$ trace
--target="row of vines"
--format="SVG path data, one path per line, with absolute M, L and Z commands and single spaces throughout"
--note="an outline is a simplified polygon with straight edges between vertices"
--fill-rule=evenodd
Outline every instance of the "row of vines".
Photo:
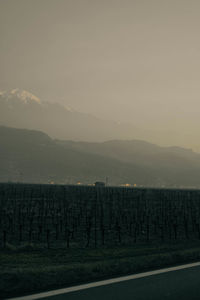
M 153 241 L 186 240 L 200 239 L 200 191 L 194 190 L 144 189 L 80 186 L 46 185 L 12 184 L 0 184 L 0 247 L 6 247 L 6 243 L 16 244 L 20 244 L 24 242 L 41 244 L 49 248 L 63 246 L 68 247 L 96 247 L 120 244 L 130 244 Z

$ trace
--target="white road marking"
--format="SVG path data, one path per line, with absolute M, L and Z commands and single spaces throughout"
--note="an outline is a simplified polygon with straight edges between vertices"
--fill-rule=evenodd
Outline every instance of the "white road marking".
M 179 270 L 190 268 L 200 266 L 200 262 L 195 262 L 197 263 L 192 263 L 178 266 L 161 269 L 137 274 L 120 277 L 95 282 L 66 288 L 55 290 L 52 291 L 39 293 L 23 297 L 9 298 L 9 300 L 28 300 L 41 299 L 47 297 L 59 295 L 68 293 L 78 291 L 95 287 L 97 287 L 111 284 L 136 279 L 150 276 Z

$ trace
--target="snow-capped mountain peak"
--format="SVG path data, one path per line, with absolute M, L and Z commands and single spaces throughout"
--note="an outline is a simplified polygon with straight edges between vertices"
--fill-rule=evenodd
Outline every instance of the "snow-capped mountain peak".
M 17 88 L 9 91 L 4 91 L 0 90 L 0 96 L 2 100 L 8 102 L 12 102 L 16 99 L 22 103 L 23 104 L 27 104 L 32 103 L 41 104 L 41 100 L 36 96 L 25 90 L 22 90 Z
M 38 103 L 39 104 L 41 104 L 41 100 L 36 96 L 25 90 L 21 90 L 17 88 L 16 89 L 12 89 L 7 95 L 9 96 L 10 93 L 10 96 L 15 96 L 25 103 L 27 103 L 31 101 L 34 101 Z

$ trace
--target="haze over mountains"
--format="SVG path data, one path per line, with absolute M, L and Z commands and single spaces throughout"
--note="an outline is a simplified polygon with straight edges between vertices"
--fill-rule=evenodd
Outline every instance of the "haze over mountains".
M 101 142 L 113 139 L 121 139 L 125 140 L 132 139 L 141 139 L 146 141 L 164 146 L 172 145 L 185 146 L 189 144 L 191 148 L 198 150 L 198 138 L 195 143 L 193 143 L 194 137 L 193 135 L 189 135 L 184 131 L 164 131 L 158 129 L 154 130 L 150 129 L 151 126 L 145 128 L 133 125 L 135 121 L 133 118 L 133 123 L 122 123 L 115 121 L 100 119 L 95 116 L 74 110 L 73 108 L 56 103 L 46 102 L 27 91 L 18 89 L 14 89 L 9 91 L 0 92 L 0 125 L 4 125 L 12 127 L 21 128 L 43 131 L 53 138 L 78 141 Z M 113 107 L 113 119 L 115 115 L 115 107 Z M 141 114 L 141 120 L 143 117 Z
M 100 180 L 104 181 L 107 176 L 111 185 L 117 185 L 127 183 L 146 186 L 191 187 L 200 187 L 200 154 L 196 153 L 189 149 L 178 147 L 161 147 L 141 139 L 149 132 L 141 131 L 130 124 L 120 124 L 116 122 L 102 120 L 88 114 L 78 112 L 70 108 L 54 103 L 43 102 L 36 96 L 24 90 L 15 89 L 8 92 L 0 92 L 0 130 L 0 139 L 1 143 L 0 152 L 0 181 L 15 181 L 48 183 L 52 181 L 58 183 L 75 183 L 79 181 L 86 184 L 90 184 Z
M 199 34 L 200 20 L 199 16 L 200 2 L 196 0 L 186 1 L 175 0 L 165 1 L 152 0 L 134 1 L 93 1 L 17 0 L 0 1 L 1 46 L 0 63 L 0 88 L 7 91 L 16 87 L 30 91 L 43 101 L 60 103 L 62 107 L 57 105 L 51 106 L 48 110 L 63 110 L 58 118 L 56 111 L 52 119 L 52 113 L 47 113 L 47 107 L 38 111 L 38 124 L 34 118 L 35 107 L 30 115 L 26 110 L 27 120 L 9 121 L 10 125 L 27 128 L 42 130 L 55 138 L 72 139 L 92 141 L 102 141 L 112 139 L 142 139 L 163 146 L 170 146 L 175 145 L 187 148 L 200 152 L 200 143 L 199 134 L 200 120 L 199 116 L 200 106 L 200 71 L 200 43 Z M 70 114 L 64 110 L 62 105 L 71 106 L 77 111 Z M 21 119 L 21 114 L 13 114 L 13 117 Z M 118 122 L 129 122 L 129 125 L 115 124 Z M 102 122 L 101 118 L 115 122 Z M 48 115 L 47 120 L 43 119 L 44 114 Z M 72 133 L 68 130 L 71 125 Z
M 78 180 L 85 184 L 91 184 L 98 180 L 104 181 L 107 176 L 111 185 L 117 185 L 127 183 L 145 186 L 188 187 L 200 187 L 200 154 L 194 153 L 193 151 L 176 147 L 160 147 L 140 140 L 124 141 L 115 140 L 101 143 L 94 143 L 54 140 L 44 133 L 37 131 L 11 128 L 0 126 L 0 139 L 1 143 L 0 152 L 0 181 L 12 181 L 23 182 L 48 183 L 52 181 L 56 183 L 76 183 Z
M 72 109 L 56 103 L 43 102 L 37 97 L 26 91 L 17 89 L 14 89 L 8 92 L 1 92 L 0 97 L 0 124 L 13 127 L 40 130 L 45 132 L 54 138 L 88 141 L 103 141 L 111 139 L 131 138 L 141 136 L 141 132 L 130 124 L 122 124 L 112 121 L 98 119 L 94 116 L 76 111 Z

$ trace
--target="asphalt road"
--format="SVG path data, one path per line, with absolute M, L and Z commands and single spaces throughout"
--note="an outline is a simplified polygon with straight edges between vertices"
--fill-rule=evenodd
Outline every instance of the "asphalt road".
M 42 299 L 55 300 L 124 300 L 166 300 L 164 299 L 172 300 L 176 299 L 181 300 L 194 300 L 192 299 L 200 300 L 200 267 L 195 267 L 193 268 L 180 270 L 152 276 L 111 284 L 107 285 L 78 291 L 60 295 L 48 297 Z
M 12 300 L 32 300 L 36 299 L 57 300 L 136 300 L 176 300 L 174 299 L 183 300 L 200 300 L 200 262 L 162 269 L 138 274 L 115 278 L 107 280 L 62 289 L 21 297 L 9 299 Z

